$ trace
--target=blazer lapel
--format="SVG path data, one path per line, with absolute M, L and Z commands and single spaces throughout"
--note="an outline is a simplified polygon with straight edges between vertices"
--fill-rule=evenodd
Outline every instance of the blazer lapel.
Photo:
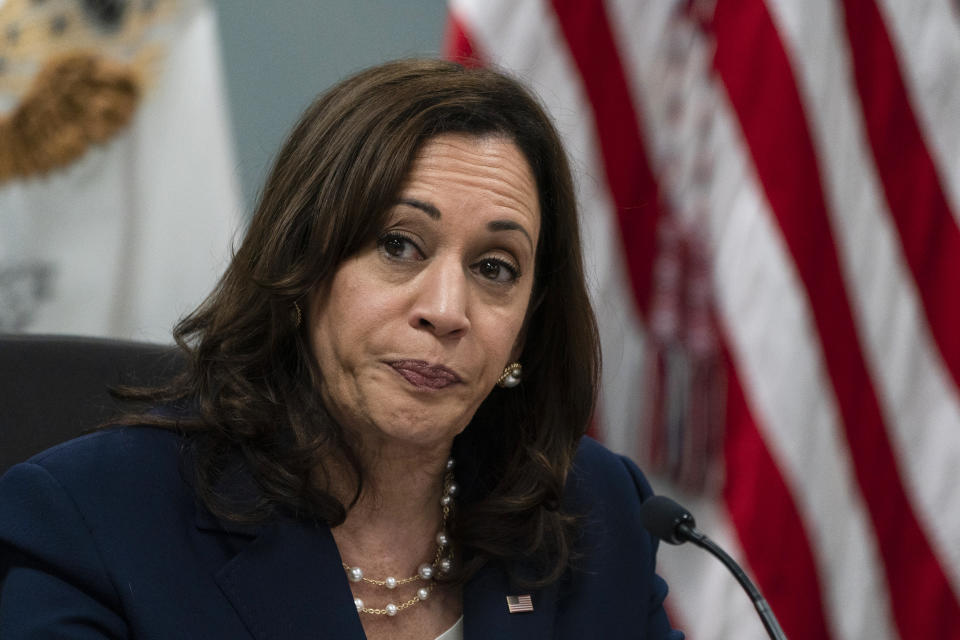
M 261 640 L 272 638 L 316 640 L 326 638 L 361 640 L 365 638 L 333 537 L 327 527 L 313 527 L 290 520 L 283 520 L 261 527 L 257 536 L 215 575 L 217 582 L 252 635 Z
M 477 640 L 491 638 L 502 640 L 527 640 L 553 637 L 557 606 L 558 587 L 556 583 L 541 589 L 522 589 L 511 587 L 506 573 L 498 567 L 488 565 L 466 584 L 463 591 L 464 623 L 464 640 Z M 533 608 L 532 612 L 509 613 L 507 596 L 530 595 Z

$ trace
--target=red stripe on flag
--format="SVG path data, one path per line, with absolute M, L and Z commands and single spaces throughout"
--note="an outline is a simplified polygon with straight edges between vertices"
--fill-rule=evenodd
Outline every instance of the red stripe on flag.
M 476 49 L 473 38 L 471 38 L 462 21 L 450 11 L 448 17 L 444 37 L 443 50 L 445 59 L 456 61 L 465 66 L 482 66 L 483 58 Z
M 819 179 L 820 172 L 787 55 L 762 0 L 736 1 L 718 0 L 712 25 L 717 39 L 715 64 L 737 113 L 759 177 L 805 287 L 822 345 L 822 351 L 837 399 L 856 476 L 869 512 L 882 556 L 895 619 L 903 637 L 938 637 L 945 619 L 960 619 L 950 586 L 917 519 L 897 472 L 897 465 L 861 350 L 844 284 Z M 933 602 L 945 616 L 931 616 Z
M 641 311 L 647 311 L 657 219 L 661 213 L 658 198 L 658 187 L 648 163 L 631 97 L 602 3 L 554 0 L 553 5 L 589 98 L 611 193 L 617 209 L 634 294 Z M 787 632 L 798 637 L 828 638 L 814 564 L 802 522 L 784 483 L 763 444 L 743 401 L 739 410 L 729 416 L 737 422 L 732 429 L 741 436 L 728 452 L 731 476 L 751 467 L 762 471 L 762 478 L 750 477 L 750 482 L 730 481 L 726 488 L 736 523 L 752 529 L 743 535 L 745 552 L 763 589 L 773 594 L 770 600 Z M 794 576 L 783 579 L 782 545 L 777 545 L 777 557 L 772 562 L 764 552 L 777 537 L 790 541 Z M 789 529 L 794 535 L 784 534 L 782 529 Z M 760 486 L 751 488 L 753 481 Z
M 960 253 L 960 231 L 951 212 L 934 163 L 924 141 L 907 94 L 896 53 L 877 7 L 870 0 L 845 0 L 846 32 L 850 43 L 855 77 L 870 143 L 889 209 L 896 224 L 906 260 L 916 282 L 931 331 L 954 382 L 960 387 Z
M 766 597 L 788 637 L 797 638 L 830 638 L 825 617 L 816 567 L 803 521 L 771 455 L 765 445 L 749 408 L 729 353 L 725 352 L 728 386 L 724 454 L 727 471 L 722 492 L 742 547 Z
M 648 164 L 631 95 L 602 3 L 596 0 L 554 0 L 552 4 L 577 67 L 594 115 L 594 123 L 608 185 L 615 206 L 621 234 L 621 241 L 635 301 L 644 316 L 649 308 L 652 270 L 657 224 L 661 212 L 658 185 Z

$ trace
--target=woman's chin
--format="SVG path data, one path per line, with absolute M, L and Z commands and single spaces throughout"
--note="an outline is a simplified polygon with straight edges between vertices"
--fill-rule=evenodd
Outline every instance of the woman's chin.
M 462 417 L 453 418 L 441 415 L 432 415 L 421 407 L 419 411 L 398 414 L 394 412 L 371 425 L 371 437 L 382 446 L 394 446 L 415 448 L 448 450 L 453 439 L 466 425 Z

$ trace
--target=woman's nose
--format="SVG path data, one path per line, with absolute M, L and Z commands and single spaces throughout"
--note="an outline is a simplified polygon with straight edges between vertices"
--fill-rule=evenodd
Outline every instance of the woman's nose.
M 439 337 L 458 337 L 466 333 L 471 325 L 467 311 L 468 295 L 467 275 L 458 260 L 436 260 L 420 273 L 417 284 L 416 297 L 411 311 L 410 322 L 412 326 L 429 330 Z

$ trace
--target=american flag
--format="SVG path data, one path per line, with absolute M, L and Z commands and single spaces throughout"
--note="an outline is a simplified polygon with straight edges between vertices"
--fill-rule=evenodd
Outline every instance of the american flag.
M 960 638 L 960 221 L 960 16 L 955 2 L 940 0 L 451 0 L 447 53 L 510 69 L 538 92 L 565 138 L 577 176 L 589 276 L 603 339 L 604 376 L 594 432 L 610 446 L 640 460 L 659 492 L 673 494 L 694 510 L 699 526 L 739 559 L 758 583 L 791 639 Z M 673 620 L 694 640 L 766 637 L 749 601 L 722 568 L 696 549 L 661 547 L 658 570 L 672 586 L 667 603 Z
M 528 594 L 523 595 L 506 596 L 507 605 L 509 613 L 516 613 L 531 612 L 534 610 L 532 602 L 532 596 Z

